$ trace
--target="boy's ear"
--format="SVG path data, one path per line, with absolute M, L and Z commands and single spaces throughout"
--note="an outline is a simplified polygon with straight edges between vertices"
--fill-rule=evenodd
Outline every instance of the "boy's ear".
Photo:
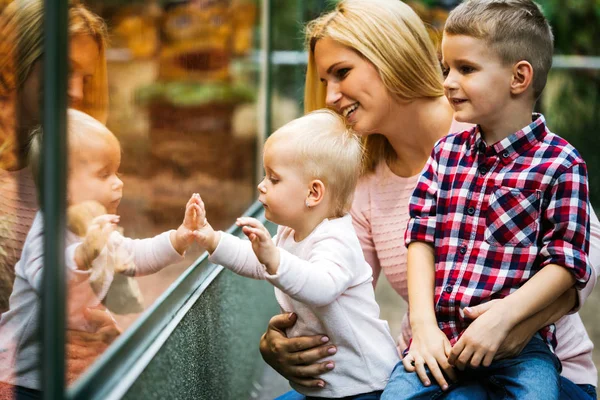
M 522 60 L 513 65 L 513 74 L 511 82 L 511 93 L 516 95 L 521 94 L 527 90 L 531 86 L 533 78 L 534 71 L 532 65 L 528 61 Z
M 325 186 L 323 182 L 318 179 L 314 179 L 309 184 L 309 188 L 308 195 L 306 201 L 306 205 L 310 208 L 314 207 L 322 202 L 325 194 Z

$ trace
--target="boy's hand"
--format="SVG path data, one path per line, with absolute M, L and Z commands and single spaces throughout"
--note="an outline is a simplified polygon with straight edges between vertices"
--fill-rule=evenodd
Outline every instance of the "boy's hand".
M 476 368 L 482 365 L 488 367 L 493 360 L 496 353 L 513 327 L 507 319 L 503 317 L 503 313 L 501 310 L 502 300 L 499 300 L 484 313 L 475 319 L 467 329 L 463 333 L 451 350 L 448 360 L 450 364 L 463 371 L 466 367 Z
M 449 385 L 442 371 L 453 381 L 456 381 L 456 375 L 454 369 L 449 363 L 447 357 L 451 349 L 451 345 L 445 334 L 436 326 L 432 325 L 416 329 L 413 329 L 413 337 L 409 352 L 402 360 L 405 369 L 409 372 L 416 372 L 424 386 L 429 386 L 431 383 L 425 368 L 427 366 L 431 374 L 442 389 L 447 390 Z
M 104 214 L 93 219 L 88 228 L 83 242 L 75 249 L 75 262 L 79 270 L 88 270 L 91 266 L 92 262 L 96 259 L 106 245 L 109 236 L 116 228 L 120 218 L 118 215 L 110 214 Z
M 254 218 L 246 217 L 237 218 L 236 224 L 242 227 L 242 231 L 251 240 L 253 250 L 260 262 L 265 265 L 267 272 L 271 275 L 276 274 L 280 263 L 280 256 L 279 251 L 275 245 L 268 231 L 261 222 Z
M 220 233 L 215 231 L 208 222 L 206 216 L 206 212 L 204 204 L 201 198 L 198 194 L 194 194 L 198 203 L 198 207 L 196 217 L 198 225 L 193 233 L 197 243 L 211 254 L 213 253 L 218 245 L 220 238 Z
M 174 248 L 179 254 L 183 254 L 194 240 L 194 232 L 204 223 L 204 219 L 200 217 L 201 210 L 200 205 L 202 203 L 198 194 L 193 194 L 186 204 L 186 209 L 183 222 L 178 228 L 176 232 L 171 234 L 171 241 Z

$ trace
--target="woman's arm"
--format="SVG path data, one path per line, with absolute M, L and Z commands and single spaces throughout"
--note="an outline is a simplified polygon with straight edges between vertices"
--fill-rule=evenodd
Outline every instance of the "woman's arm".
M 290 381 L 305 387 L 324 387 L 326 382 L 318 376 L 333 369 L 335 365 L 333 361 L 327 360 L 321 360 L 336 353 L 337 348 L 329 342 L 329 337 L 318 335 L 288 338 L 284 330 L 291 327 L 296 323 L 297 317 L 294 313 L 275 315 L 270 321 L 267 330 L 260 339 L 260 351 L 264 361 L 284 377 Z

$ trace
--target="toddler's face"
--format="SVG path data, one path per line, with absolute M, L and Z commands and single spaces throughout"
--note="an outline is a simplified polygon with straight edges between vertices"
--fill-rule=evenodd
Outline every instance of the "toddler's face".
M 486 41 L 465 35 L 450 35 L 444 33 L 442 44 L 442 51 L 445 79 L 444 84 L 445 94 L 455 112 L 454 116 L 457 121 L 479 124 L 484 127 L 493 126 L 507 117 L 502 112 L 509 109 L 507 105 L 511 100 L 510 86 L 512 77 L 512 66 L 503 64 L 500 58 Z
M 263 161 L 265 172 L 265 176 L 258 186 L 259 194 L 259 201 L 264 205 L 266 218 L 274 223 L 295 228 L 304 218 L 306 209 L 305 202 L 309 193 L 308 182 L 304 177 L 299 167 L 290 161 L 294 156 L 293 151 L 281 138 L 268 143 L 264 150 Z
M 123 183 L 117 174 L 121 159 L 120 148 L 118 141 L 112 134 L 99 137 L 93 132 L 89 138 L 79 138 L 76 148 L 70 148 L 70 160 L 68 186 L 68 199 L 69 205 L 78 204 L 83 201 L 94 200 L 106 207 L 107 213 L 115 214 L 122 197 Z

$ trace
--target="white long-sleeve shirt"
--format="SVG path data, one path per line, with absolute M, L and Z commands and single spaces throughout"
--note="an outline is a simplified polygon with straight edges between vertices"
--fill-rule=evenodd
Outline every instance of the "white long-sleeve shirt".
M 41 344 L 39 340 L 39 316 L 41 305 L 44 231 L 42 214 L 38 212 L 35 217 L 31 229 L 26 238 L 21 257 L 15 267 L 15 280 L 12 293 L 9 300 L 9 310 L 1 315 L 0 322 L 0 381 L 33 389 L 40 390 L 41 386 L 39 364 L 41 360 Z M 69 288 L 67 322 L 69 329 L 88 330 L 82 313 L 85 308 L 98 306 L 112 280 L 112 273 L 105 276 L 105 292 L 94 293 L 91 288 L 88 280 L 93 270 L 81 271 L 77 269 L 74 259 L 75 248 L 82 242 L 81 238 L 71 232 L 67 232 L 65 241 L 66 249 L 65 259 L 68 284 Z M 109 240 L 118 242 L 120 247 L 133 256 L 134 270 L 126 272 L 137 275 L 145 275 L 153 273 L 183 258 L 172 246 L 169 238 L 170 232 L 165 232 L 155 237 L 147 239 L 130 239 L 117 234 L 112 234 Z M 98 259 L 103 260 L 102 252 Z M 93 268 L 101 268 L 96 264 Z
M 266 279 L 275 286 L 275 295 L 283 312 L 294 312 L 298 316 L 296 324 L 286 332 L 289 337 L 323 334 L 329 337 L 331 342 L 337 346 L 337 353 L 329 358 L 335 362 L 336 368 L 322 377 L 328 382 L 324 389 L 304 388 L 289 382 L 295 390 L 307 396 L 324 397 L 342 397 L 382 390 L 399 358 L 386 321 L 379 319 L 379 307 L 375 300 L 372 282 L 372 270 L 365 260 L 349 214 L 341 218 L 326 220 L 319 224 L 308 237 L 298 243 L 294 239 L 294 232 L 291 228 L 280 226 L 274 240 L 280 252 L 280 264 L 276 275 L 269 275 L 256 257 L 249 242 L 222 232 L 220 242 L 210 258 L 212 262 L 222 265 L 238 274 L 256 279 Z

